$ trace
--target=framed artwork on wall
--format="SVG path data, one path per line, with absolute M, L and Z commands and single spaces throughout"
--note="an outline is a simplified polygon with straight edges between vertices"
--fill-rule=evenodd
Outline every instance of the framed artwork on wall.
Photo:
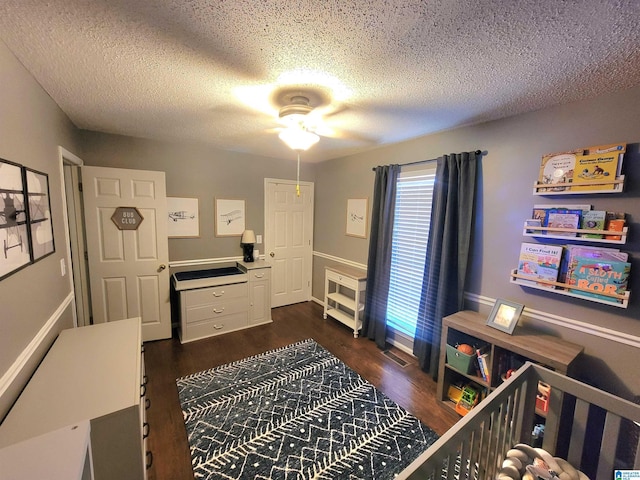
M 215 199 L 215 236 L 219 237 L 228 236 L 241 236 L 245 229 L 245 201 L 234 199 Z
M 362 238 L 366 238 L 367 234 L 367 224 L 368 202 L 368 198 L 360 198 L 358 199 L 348 199 L 347 202 L 346 227 L 346 235 Z
M 168 215 L 168 238 L 197 238 L 200 236 L 199 231 L 199 204 L 197 198 L 167 197 Z
M 28 208 L 29 213 L 28 217 L 32 246 L 33 260 L 36 261 L 45 257 L 55 252 L 54 236 L 51 215 L 48 175 L 25 167 L 27 188 Z
M 31 262 L 31 255 L 29 237 L 24 172 L 21 166 L 4 160 L 0 159 L 0 249 L 0 279 L 4 278 L 26 266 Z

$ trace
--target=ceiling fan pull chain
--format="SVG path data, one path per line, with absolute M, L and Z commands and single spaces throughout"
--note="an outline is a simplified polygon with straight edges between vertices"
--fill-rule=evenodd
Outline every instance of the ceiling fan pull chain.
M 297 155 L 297 178 L 296 189 L 296 193 L 299 198 L 300 195 L 300 188 L 299 184 L 300 168 L 300 153 L 298 150 Z

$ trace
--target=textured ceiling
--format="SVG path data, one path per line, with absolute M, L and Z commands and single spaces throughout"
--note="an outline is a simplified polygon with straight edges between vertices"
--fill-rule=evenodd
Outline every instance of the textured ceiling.
M 155 139 L 204 141 L 219 148 L 287 159 L 293 155 L 276 136 L 278 99 L 296 91 L 313 89 L 312 101 L 324 115 L 323 138 L 303 156 L 303 161 L 320 161 L 454 127 L 486 121 L 598 95 L 640 84 L 640 0 L 351 0 L 0 0 L 0 37 L 78 128 Z

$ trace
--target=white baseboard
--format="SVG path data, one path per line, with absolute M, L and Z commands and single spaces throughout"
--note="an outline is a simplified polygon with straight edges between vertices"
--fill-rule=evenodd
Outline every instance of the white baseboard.
M 44 355 L 57 336 L 60 329 L 57 326 L 63 314 L 72 303 L 74 298 L 74 294 L 70 293 L 46 322 L 32 340 L 22 352 L 11 366 L 3 375 L 0 379 L 0 419 L 3 419 L 15 401 L 42 359 Z

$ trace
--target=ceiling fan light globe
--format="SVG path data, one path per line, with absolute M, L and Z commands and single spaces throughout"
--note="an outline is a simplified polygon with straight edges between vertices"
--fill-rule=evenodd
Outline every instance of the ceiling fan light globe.
M 287 128 L 279 133 L 279 137 L 290 149 L 298 151 L 305 151 L 315 144 L 319 141 L 319 136 L 314 133 L 298 128 Z

